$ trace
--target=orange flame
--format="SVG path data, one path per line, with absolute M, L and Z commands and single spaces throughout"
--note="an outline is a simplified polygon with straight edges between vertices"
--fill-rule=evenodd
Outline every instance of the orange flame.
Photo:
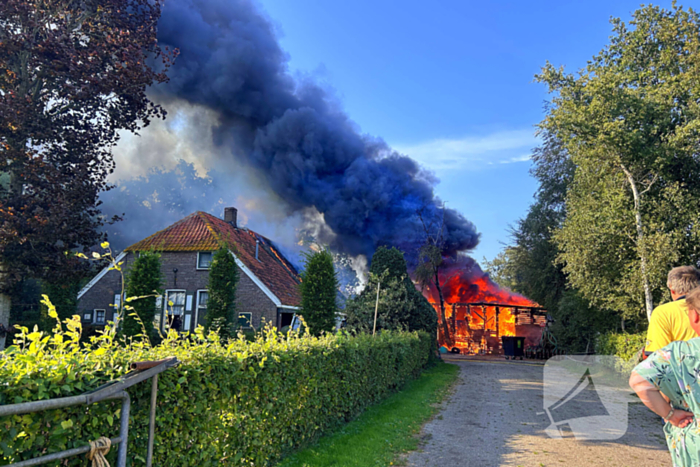
M 544 323 L 543 317 L 532 317 L 527 313 L 516 314 L 518 307 L 540 307 L 536 303 L 523 296 L 501 287 L 491 280 L 489 276 L 480 269 L 477 264 L 466 258 L 448 264 L 440 273 L 440 282 L 445 304 L 445 316 L 454 346 L 462 353 L 499 353 L 501 349 L 501 337 L 528 334 L 528 338 L 535 335 Z M 434 285 L 423 289 L 424 295 L 439 312 L 439 295 Z M 437 314 L 440 322 L 438 338 L 442 346 L 447 341 L 442 334 L 443 329 L 440 313 Z M 494 303 L 500 306 L 488 306 L 487 303 Z M 470 304 L 482 303 L 480 306 Z

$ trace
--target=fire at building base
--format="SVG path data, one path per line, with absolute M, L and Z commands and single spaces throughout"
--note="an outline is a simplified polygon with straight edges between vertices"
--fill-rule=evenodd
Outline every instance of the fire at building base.
M 510 291 L 499 286 L 471 260 L 464 259 L 445 266 L 440 275 L 440 289 L 435 285 L 424 287 L 423 293 L 436 310 L 438 317 L 438 344 L 445 350 L 455 353 L 476 355 L 482 354 L 505 355 L 510 357 L 527 356 L 544 358 L 559 353 L 556 342 L 548 331 L 548 312 L 538 304 L 519 294 Z M 519 339 L 508 339 L 514 337 Z
M 444 326 L 440 322 L 439 342 L 460 353 L 467 354 L 503 354 L 503 337 L 521 337 L 523 343 L 521 348 L 524 352 L 526 348 L 535 349 L 540 345 L 543 333 L 543 328 L 546 324 L 546 310 L 538 306 L 525 306 L 508 303 L 489 303 L 485 302 L 463 303 L 445 303 L 446 311 L 447 326 L 450 336 L 444 336 Z

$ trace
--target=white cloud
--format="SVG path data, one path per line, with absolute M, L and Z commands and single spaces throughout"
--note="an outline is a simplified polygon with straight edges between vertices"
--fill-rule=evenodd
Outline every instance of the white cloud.
M 412 145 L 393 145 L 394 150 L 411 157 L 427 167 L 436 171 L 462 169 L 478 169 L 487 165 L 517 163 L 527 161 L 531 158 L 530 154 L 523 154 L 524 151 L 528 151 L 537 146 L 538 142 L 533 129 L 523 130 L 504 131 L 480 136 L 467 136 L 457 139 L 436 139 Z

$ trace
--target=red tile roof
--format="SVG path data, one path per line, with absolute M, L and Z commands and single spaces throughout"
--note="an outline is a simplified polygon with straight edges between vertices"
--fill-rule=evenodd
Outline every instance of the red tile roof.
M 300 306 L 301 300 L 298 285 L 300 281 L 299 275 L 295 268 L 274 246 L 270 240 L 248 229 L 234 227 L 230 224 L 210 214 L 198 211 L 162 230 L 128 247 L 125 251 L 214 251 L 226 244 L 246 267 L 286 306 Z M 255 258 L 256 240 L 259 241 L 258 259 Z

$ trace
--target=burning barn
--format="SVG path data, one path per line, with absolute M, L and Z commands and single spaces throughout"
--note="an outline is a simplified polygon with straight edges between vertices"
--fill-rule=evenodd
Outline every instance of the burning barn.
M 427 286 L 423 291 L 426 297 L 436 309 L 438 316 L 438 340 L 441 345 L 452 351 L 467 354 L 502 354 L 502 337 L 507 336 L 516 336 L 524 338 L 525 347 L 535 348 L 539 346 L 547 320 L 547 311 L 536 303 L 521 295 L 512 292 L 499 286 L 471 260 L 463 259 L 462 261 L 451 263 L 441 272 L 439 290 L 436 285 Z

